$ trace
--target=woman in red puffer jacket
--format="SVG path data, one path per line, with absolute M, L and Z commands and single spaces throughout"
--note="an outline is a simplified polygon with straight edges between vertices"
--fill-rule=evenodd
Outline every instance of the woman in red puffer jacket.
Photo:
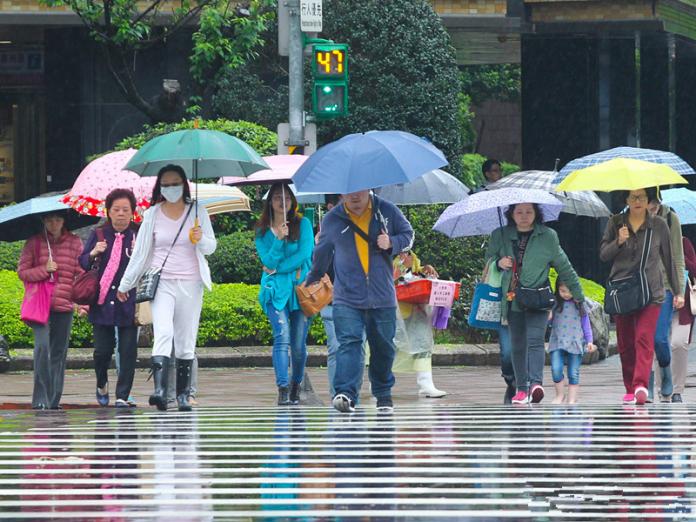
M 32 403 L 33 409 L 58 409 L 63 389 L 66 357 L 73 317 L 72 289 L 75 278 L 83 272 L 77 259 L 82 250 L 82 242 L 78 237 L 64 229 L 64 213 L 52 213 L 41 216 L 45 230 L 26 241 L 18 266 L 18 277 L 25 282 L 36 282 L 48 279 L 52 274 L 56 283 L 53 292 L 49 320 L 47 324 L 30 323 L 34 336 L 34 385 Z

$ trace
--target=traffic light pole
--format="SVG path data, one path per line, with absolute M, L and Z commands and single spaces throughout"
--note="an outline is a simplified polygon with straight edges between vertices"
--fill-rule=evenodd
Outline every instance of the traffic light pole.
M 288 50 L 289 60 L 289 134 L 287 146 L 305 147 L 304 129 L 304 108 L 303 53 L 303 36 L 301 31 L 300 10 L 300 0 L 287 0 L 289 19 L 289 46 Z

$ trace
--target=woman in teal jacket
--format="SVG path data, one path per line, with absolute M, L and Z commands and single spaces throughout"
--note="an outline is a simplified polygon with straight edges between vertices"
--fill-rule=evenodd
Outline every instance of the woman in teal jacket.
M 576 302 L 584 302 L 584 296 L 577 275 L 560 245 L 556 232 L 542 224 L 543 218 L 541 210 L 535 203 L 512 204 L 506 213 L 508 225 L 495 230 L 491 236 L 485 258 L 494 260 L 503 272 L 502 283 L 503 296 L 507 297 L 502 304 L 502 320 L 509 325 L 512 347 L 512 360 L 518 392 L 512 399 L 512 403 L 540 402 L 544 396 L 542 381 L 545 356 L 544 341 L 549 311 L 523 309 L 511 289 L 515 267 L 518 274 L 518 286 L 530 288 L 540 288 L 548 284 L 549 270 L 553 266 L 561 278 L 568 286 Z
M 300 385 L 303 379 L 307 354 L 306 339 L 309 323 L 300 307 L 295 291 L 295 286 L 303 282 L 310 268 L 314 242 L 312 226 L 309 220 L 297 214 L 297 202 L 288 185 L 277 183 L 272 186 L 265 201 L 262 214 L 256 225 L 256 249 L 263 265 L 259 297 L 259 301 L 271 324 L 274 340 L 272 359 L 275 371 L 279 405 L 298 404 L 300 397 Z M 289 350 L 292 362 L 292 378 L 288 379 Z

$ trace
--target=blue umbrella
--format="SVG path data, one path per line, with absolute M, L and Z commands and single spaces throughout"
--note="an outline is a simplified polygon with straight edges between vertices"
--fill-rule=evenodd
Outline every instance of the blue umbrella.
M 66 204 L 60 201 L 64 193 L 36 197 L 14 205 L 10 205 L 0 210 L 0 241 L 17 241 L 27 239 L 42 230 L 41 216 L 47 213 L 60 212 L 65 215 L 65 227 L 72 230 L 97 223 L 101 218 L 92 216 L 82 215 L 74 211 Z
M 293 182 L 300 192 L 345 194 L 390 185 L 410 182 L 432 170 L 442 167 L 448 163 L 441 151 L 424 139 L 403 131 L 371 131 L 365 133 L 351 134 L 322 147 L 310 157 L 298 170 L 293 177 Z
M 564 166 L 553 181 L 554 184 L 558 184 L 566 177 L 573 172 L 590 166 L 617 158 L 637 159 L 654 163 L 665 164 L 669 166 L 682 176 L 696 174 L 692 167 L 677 155 L 671 152 L 649 149 L 630 147 L 618 147 L 611 149 L 581 157 L 573 160 Z
M 672 208 L 677 214 L 682 225 L 691 224 L 696 224 L 696 192 L 690 190 L 685 188 L 677 188 L 660 191 L 662 202 Z
M 450 237 L 458 237 L 490 234 L 494 230 L 507 223 L 502 214 L 508 209 L 510 205 L 522 203 L 535 203 L 539 205 L 545 222 L 557 219 L 563 208 L 563 203 L 554 196 L 543 190 L 535 189 L 503 188 L 495 190 L 484 191 L 471 195 L 466 199 L 450 206 L 442 213 L 433 227 L 433 229 Z

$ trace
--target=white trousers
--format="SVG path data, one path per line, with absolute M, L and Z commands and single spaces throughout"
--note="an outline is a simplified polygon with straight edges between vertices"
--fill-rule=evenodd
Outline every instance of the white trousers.
M 199 281 L 177 280 L 167 280 L 161 279 L 151 305 L 153 321 L 154 341 L 152 355 L 170 357 L 172 353 L 172 341 L 176 358 L 188 360 L 194 359 L 197 336 L 203 297 L 203 283 Z

